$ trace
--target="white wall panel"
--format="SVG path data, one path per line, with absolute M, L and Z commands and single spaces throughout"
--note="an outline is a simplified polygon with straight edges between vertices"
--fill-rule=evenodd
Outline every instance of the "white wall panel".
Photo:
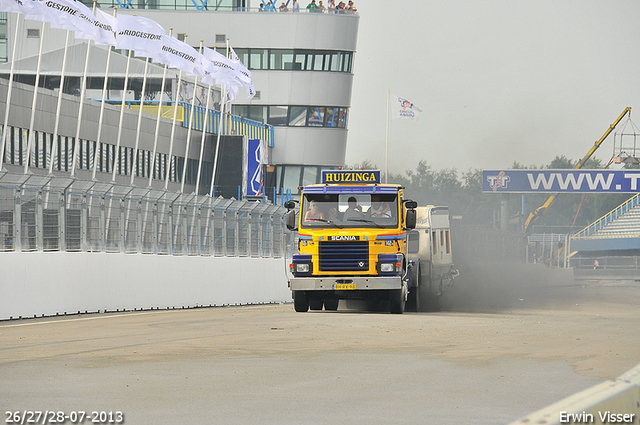
M 253 304 L 291 301 L 291 295 L 287 285 L 284 259 L 260 259 L 229 257 L 189 257 L 92 253 L 41 252 L 27 253 L 9 253 L 0 253 L 0 320 L 12 318 L 85 312 L 162 308 L 176 308 L 215 305 Z

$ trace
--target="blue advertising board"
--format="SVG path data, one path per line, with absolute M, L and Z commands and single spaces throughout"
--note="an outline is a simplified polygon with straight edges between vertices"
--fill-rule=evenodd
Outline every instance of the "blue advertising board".
M 247 171 L 247 179 L 246 196 L 258 196 L 262 195 L 263 184 L 262 165 L 264 163 L 262 143 L 261 139 L 249 139 L 248 142 Z
M 640 170 L 589 170 L 585 169 L 573 170 L 519 170 L 483 170 L 483 193 L 615 193 L 639 193 Z

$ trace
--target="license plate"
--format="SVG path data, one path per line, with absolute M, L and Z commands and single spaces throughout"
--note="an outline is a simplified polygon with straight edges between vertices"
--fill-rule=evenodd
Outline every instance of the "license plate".
M 356 284 L 354 283 L 350 283 L 352 284 L 334 284 L 334 290 L 355 290 L 356 288 Z

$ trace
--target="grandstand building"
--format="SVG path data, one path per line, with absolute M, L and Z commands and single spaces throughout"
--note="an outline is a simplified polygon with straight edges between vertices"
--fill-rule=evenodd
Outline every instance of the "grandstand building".
M 133 14 L 153 19 L 175 36 L 196 48 L 202 43 L 208 47 L 224 51 L 228 42 L 251 72 L 257 94 L 251 101 L 241 89 L 231 111 L 238 121 L 224 126 L 222 130 L 231 147 L 233 135 L 266 140 L 268 147 L 265 185 L 267 194 L 291 192 L 296 195 L 299 186 L 317 182 L 323 169 L 344 165 L 359 17 L 356 13 L 262 12 L 259 0 L 239 0 L 127 1 L 98 1 L 97 6 L 104 11 L 116 7 L 118 14 Z M 179 188 L 182 177 L 180 172 L 186 161 L 186 190 L 208 193 L 208 186 L 195 187 L 200 154 L 199 117 L 195 119 L 190 149 L 186 152 L 186 123 L 177 133 L 178 142 L 172 155 L 168 151 L 170 120 L 163 121 L 156 169 L 150 169 L 149 142 L 135 156 L 132 133 L 137 112 L 134 107 L 125 126 L 128 135 L 119 156 L 113 143 L 105 145 L 97 179 L 109 180 L 113 166 L 123 183 L 131 161 L 135 161 L 136 185 L 145 185 L 145 178 L 162 180 L 169 174 L 172 187 Z M 62 52 L 67 32 L 51 28 L 38 21 L 24 20 L 16 14 L 2 13 L 0 17 L 0 61 L 10 61 L 17 19 L 21 19 L 18 29 L 15 69 L 18 92 L 33 84 L 40 39 L 44 36 L 43 57 L 44 74 L 39 85 L 45 88 L 41 105 L 47 123 L 51 124 L 60 73 Z M 118 102 L 123 96 L 129 100 L 140 99 L 142 59 L 134 60 L 136 72 L 128 87 L 124 88 L 125 52 L 115 52 L 109 74 L 110 86 L 108 111 L 105 115 L 106 141 L 116 131 Z M 71 40 L 72 53 L 66 68 L 65 102 L 70 105 L 84 65 L 85 40 Z M 99 101 L 104 74 L 103 65 L 108 51 L 93 45 L 88 84 L 88 97 Z M 10 124 L 17 129 L 5 155 L 5 164 L 20 166 L 24 148 L 18 141 L 24 131 L 29 95 L 25 92 L 22 101 L 22 122 Z M 203 170 L 211 176 L 215 138 L 219 125 L 215 113 L 211 118 L 204 151 Z M 177 88 L 177 71 L 170 73 L 164 90 L 174 100 L 188 101 L 194 81 Z M 145 98 L 158 99 L 161 83 L 162 67 L 150 65 Z M 70 153 L 65 143 L 59 143 L 55 170 L 66 171 L 65 162 Z M 95 140 L 95 118 L 88 118 L 93 121 L 81 134 L 80 140 Z M 148 136 L 154 132 L 154 117 L 145 116 L 143 130 Z M 86 172 L 92 167 L 89 150 L 94 149 L 89 143 L 86 147 L 87 161 L 78 167 Z M 73 138 L 72 126 L 70 122 L 60 125 Z M 0 74 L 6 78 L 10 63 L 0 66 Z M 214 91 L 212 104 L 220 100 L 221 94 L 219 87 Z M 45 140 L 50 130 L 38 128 Z M 48 158 L 46 150 L 32 156 Z M 204 96 L 198 95 L 199 105 L 205 107 Z M 89 116 L 97 114 L 95 101 Z M 6 79 L 0 94 L 6 96 Z

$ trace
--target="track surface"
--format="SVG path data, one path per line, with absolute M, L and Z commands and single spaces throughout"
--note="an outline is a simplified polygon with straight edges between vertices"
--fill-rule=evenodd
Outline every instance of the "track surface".
M 353 311 L 294 313 L 291 304 L 279 305 L 100 314 L 0 322 L 0 407 L 6 424 L 6 411 L 24 410 L 97 411 L 123 411 L 126 424 L 210 423 L 221 424 L 299 424 L 340 423 L 357 424 L 506 423 L 606 379 L 613 379 L 640 362 L 640 284 L 635 282 L 580 282 L 572 285 L 539 289 L 534 292 L 513 292 L 501 306 L 488 302 L 469 308 L 468 299 L 455 309 L 455 299 L 445 303 L 449 310 L 436 313 L 407 313 L 399 315 Z

